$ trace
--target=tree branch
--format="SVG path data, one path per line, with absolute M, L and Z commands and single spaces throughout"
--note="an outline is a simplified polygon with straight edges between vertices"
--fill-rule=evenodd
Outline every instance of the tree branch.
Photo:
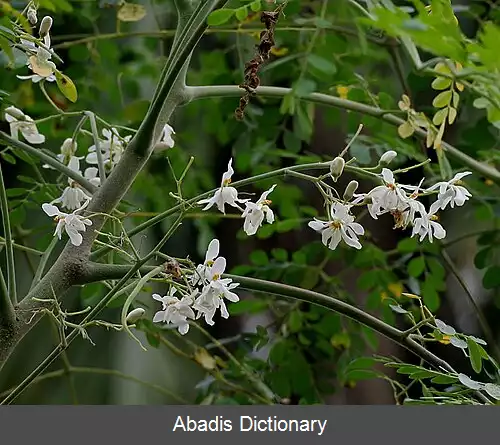
M 411 337 L 408 333 L 390 325 L 362 310 L 339 299 L 316 292 L 296 287 L 264 280 L 228 274 L 224 274 L 224 277 L 229 278 L 240 284 L 239 288 L 255 292 L 270 294 L 286 298 L 290 298 L 308 303 L 315 304 L 345 316 L 366 326 L 408 350 L 438 370 L 445 370 L 452 373 L 457 373 L 450 364 L 433 354 Z M 123 278 L 130 273 L 133 267 L 126 265 L 114 265 L 91 263 L 88 268 L 85 281 L 88 282 Z M 142 266 L 141 270 L 146 273 L 154 270 L 156 266 Z M 481 394 L 477 394 L 485 403 L 490 401 Z
M 344 109 L 375 117 L 380 119 L 395 126 L 399 126 L 405 121 L 382 109 L 356 102 L 321 93 L 311 93 L 301 97 L 302 100 L 322 105 Z M 500 185 L 500 172 L 494 168 L 478 161 L 463 153 L 451 145 L 443 142 L 441 147 L 458 161 L 485 177 Z M 228 85 L 218 85 L 216 86 L 186 86 L 186 94 L 190 100 L 206 98 L 229 97 L 238 97 L 242 94 L 242 90 L 238 86 Z M 257 96 L 281 98 L 292 92 L 290 88 L 275 87 L 269 86 L 262 86 L 256 89 Z M 418 129 L 413 133 L 423 139 L 428 135 L 424 130 Z
M 59 257 L 46 274 L 19 304 L 16 310 L 18 321 L 7 329 L 0 328 L 0 370 L 16 346 L 40 318 L 40 310 L 48 305 L 32 299 L 47 299 L 60 298 L 72 286 L 80 282 L 84 276 L 92 245 L 106 219 L 104 215 L 109 215 L 127 192 L 137 176 L 148 160 L 161 131 L 159 123 L 167 121 L 175 109 L 185 98 L 183 94 L 187 67 L 191 53 L 207 27 L 206 18 L 212 10 L 227 2 L 220 0 L 207 0 L 202 4 L 201 13 L 195 17 L 198 23 L 194 32 L 181 42 L 182 46 L 174 60 L 170 59 L 162 77 L 149 109 L 141 125 L 128 145 L 120 161 L 102 186 L 97 189 L 86 211 L 92 217 L 92 225 L 83 235 L 83 240 L 80 246 L 75 246 L 68 242 Z M 1 131 L 0 137 L 20 149 L 24 149 L 52 165 L 57 161 L 25 144 L 15 140 Z M 56 356 L 64 349 L 61 345 L 56 351 L 49 355 L 42 365 L 51 362 L 51 358 Z M 74 171 L 67 176 L 74 178 Z M 98 304 L 94 309 L 100 309 Z M 71 339 L 77 335 L 76 331 Z

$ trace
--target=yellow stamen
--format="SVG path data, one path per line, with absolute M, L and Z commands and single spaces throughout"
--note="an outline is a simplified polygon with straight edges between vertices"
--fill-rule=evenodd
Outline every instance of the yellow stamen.
M 336 220 L 335 221 L 331 221 L 329 224 L 330 227 L 337 230 L 341 228 L 342 225 L 340 221 Z
M 430 220 L 435 221 L 439 221 L 439 217 L 436 215 L 431 215 L 430 218 Z

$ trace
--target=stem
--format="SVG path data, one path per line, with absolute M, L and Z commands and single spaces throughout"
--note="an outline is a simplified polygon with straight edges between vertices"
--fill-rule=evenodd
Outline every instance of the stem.
M 168 397 L 170 397 L 176 400 L 182 404 L 188 404 L 188 402 L 174 393 L 158 385 L 147 382 L 130 375 L 121 372 L 113 369 L 109 369 L 88 367 L 74 367 L 72 366 L 68 369 L 73 373 L 105 375 L 117 377 L 137 383 L 154 390 Z M 44 380 L 61 377 L 67 372 L 63 369 L 54 371 L 39 375 L 32 383 L 38 383 Z M 0 394 L 0 397 L 5 397 L 11 394 L 15 388 L 11 388 Z
M 380 119 L 395 126 L 400 126 L 404 121 L 396 116 L 384 110 L 356 102 L 321 93 L 313 93 L 302 96 L 300 99 L 321 105 L 330 106 L 344 109 L 375 117 Z M 458 161 L 485 177 L 500 185 L 500 172 L 494 168 L 478 161 L 463 153 L 451 145 L 443 142 L 441 147 Z M 186 86 L 186 93 L 190 100 L 204 98 L 227 97 L 239 97 L 241 94 L 241 90 L 238 86 L 228 85 L 218 85 L 216 86 Z M 281 98 L 291 93 L 292 89 L 287 88 L 262 86 L 256 89 L 256 94 L 265 97 L 270 97 Z M 418 129 L 413 133 L 423 139 L 427 138 L 427 132 L 421 129 Z
M 64 49 L 72 46 L 90 43 L 95 41 L 106 40 L 141 37 L 170 37 L 176 35 L 176 30 L 172 29 L 168 30 L 149 31 L 122 33 L 110 33 L 78 37 L 74 40 L 55 44 L 51 48 L 58 49 Z M 262 29 L 254 26 L 240 26 L 236 28 L 223 27 L 209 28 L 204 31 L 204 34 L 251 34 L 262 31 Z M 357 30 L 331 24 L 321 28 L 321 31 L 337 33 L 357 37 L 358 33 Z M 316 27 L 282 26 L 274 28 L 276 32 L 314 32 L 320 29 Z M 380 45 L 392 47 L 399 44 L 396 42 L 386 40 L 371 36 L 366 36 L 367 40 Z M 54 41 L 58 38 L 54 36 Z
M 106 174 L 102 154 L 100 147 L 100 141 L 96 121 L 95 114 L 89 111 L 86 111 L 85 114 L 89 118 L 96 151 L 100 181 L 102 186 L 106 178 Z M 112 138 L 116 136 L 113 133 Z M 109 154 L 112 156 L 112 153 Z
M 2 131 L 0 131 L 0 140 L 4 140 L 10 145 L 26 152 L 36 157 L 73 180 L 83 187 L 91 196 L 98 188 L 77 172 L 71 169 L 56 159 L 44 153 L 40 150 L 36 149 L 25 143 L 15 139 Z
M 470 304 L 473 306 L 475 312 L 482 330 L 487 339 L 487 343 L 493 348 L 496 358 L 500 359 L 500 351 L 492 331 L 481 308 L 477 303 L 465 281 L 460 274 L 456 266 L 453 262 L 448 254 L 445 250 L 441 250 L 441 256 L 449 269 L 456 279 L 464 291 Z
M 5 311 L 5 317 L 10 320 L 12 313 L 12 305 L 17 304 L 16 278 L 15 271 L 15 262 L 13 244 L 12 234 L 11 230 L 8 203 L 5 185 L 3 177 L 2 167 L 0 162 L 0 206 L 3 223 L 3 227 L 5 238 L 5 244 L 7 267 L 7 279 L 8 297 L 11 303 L 9 309 L 9 303 L 6 301 L 1 303 L 2 307 L 2 312 Z
M 281 176 L 285 176 L 289 174 L 293 171 L 311 170 L 330 169 L 331 160 L 327 162 L 321 162 L 306 164 L 302 164 L 297 166 L 287 167 L 268 172 L 238 181 L 232 182 L 231 186 L 236 188 L 241 187 L 272 178 Z M 217 188 L 201 194 L 188 200 L 184 204 L 180 204 L 158 214 L 152 218 L 139 225 L 127 232 L 127 236 L 131 237 L 149 228 L 170 216 L 182 210 L 183 206 L 188 207 L 195 204 L 200 200 L 210 196 L 218 190 Z M 102 247 L 91 254 L 89 259 L 95 260 L 106 254 L 111 249 L 108 247 Z M 346 165 L 344 170 L 355 171 L 357 168 Z
M 406 333 L 380 320 L 365 312 L 338 299 L 315 292 L 283 284 L 252 278 L 225 274 L 224 276 L 240 283 L 239 288 L 269 294 L 290 298 L 318 305 L 348 317 L 370 328 L 408 350 L 432 366 L 440 370 L 445 370 L 452 373 L 457 373 L 450 364 L 438 357 L 414 340 L 413 336 L 406 336 Z M 476 396 L 488 405 L 492 403 L 482 392 L 476 391 Z
M 36 271 L 31 285 L 30 289 L 31 291 L 40 280 L 42 276 L 47 263 L 51 253 L 58 242 L 58 238 L 54 237 L 45 251 L 42 256 L 39 263 Z

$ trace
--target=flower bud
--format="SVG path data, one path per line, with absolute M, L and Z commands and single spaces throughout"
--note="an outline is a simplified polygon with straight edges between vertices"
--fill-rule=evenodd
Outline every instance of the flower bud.
M 345 190 L 343 197 L 344 200 L 347 201 L 351 200 L 359 185 L 358 181 L 353 180 L 351 181 L 350 181 Z
M 77 149 L 77 143 L 75 140 L 74 142 L 72 138 L 67 138 L 63 143 L 60 149 L 61 153 L 65 158 L 69 158 L 74 155 Z
M 45 16 L 42 20 L 40 25 L 39 32 L 40 37 L 45 37 L 49 32 L 51 28 L 53 21 L 53 19 L 49 16 Z
M 133 310 L 127 315 L 126 320 L 127 324 L 132 324 L 136 322 L 140 319 L 142 318 L 146 311 L 142 308 L 137 308 Z
M 27 11 L 27 17 L 29 21 L 32 25 L 34 25 L 36 24 L 38 20 L 37 17 L 37 13 L 36 9 L 31 6 L 30 6 Z
M 8 114 L 16 119 L 20 121 L 25 120 L 25 114 L 20 110 L 12 106 L 10 106 L 5 109 L 5 113 Z
M 383 166 L 386 166 L 390 164 L 397 155 L 397 154 L 395 151 L 391 150 L 386 152 L 380 157 L 379 164 Z
M 340 157 L 336 157 L 332 162 L 330 166 L 331 176 L 332 174 L 332 178 L 335 182 L 342 174 L 344 169 L 345 163 L 344 159 Z

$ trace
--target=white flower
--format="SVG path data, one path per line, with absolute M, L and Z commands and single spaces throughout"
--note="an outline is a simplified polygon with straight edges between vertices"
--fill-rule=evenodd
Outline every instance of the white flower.
M 164 128 L 163 129 L 159 140 L 153 149 L 158 152 L 165 150 L 169 148 L 173 148 L 175 144 L 175 142 L 172 137 L 173 133 L 175 136 L 175 132 L 174 130 L 169 124 L 165 124 Z
M 54 233 L 60 240 L 62 235 L 62 230 L 64 229 L 68 235 L 72 244 L 78 247 L 82 242 L 82 236 L 79 232 L 86 232 L 86 226 L 91 226 L 93 221 L 75 213 L 82 210 L 87 206 L 89 201 L 86 201 L 82 207 L 69 214 L 62 212 L 54 205 L 47 203 L 42 204 L 42 208 L 47 215 L 53 217 L 58 222 Z
M 51 204 L 57 203 L 61 203 L 63 207 L 67 208 L 69 210 L 74 210 L 80 208 L 82 204 L 82 202 L 92 200 L 91 196 L 88 196 L 72 178 L 68 178 L 68 186 L 64 190 L 62 194 L 58 199 L 54 200 Z M 74 156 L 69 159 L 68 167 L 74 171 L 80 173 L 79 162 L 79 158 Z
M 25 76 L 16 76 L 22 80 L 32 80 L 33 83 L 37 83 L 43 79 L 53 83 L 56 79 L 54 73 L 56 66 L 51 60 L 52 55 L 50 35 L 47 33 L 44 37 L 44 42 L 45 48 L 36 45 L 34 42 L 23 39 L 21 39 L 22 45 L 26 47 L 29 54 L 26 64 L 34 73 L 33 75 Z
M 206 252 L 205 259 L 203 264 L 198 265 L 191 278 L 192 285 L 197 285 L 200 281 L 203 285 L 204 282 L 210 280 L 210 269 L 213 264 L 215 259 L 218 257 L 220 246 L 218 239 L 213 239 L 210 243 Z
M 76 140 L 73 142 L 72 138 L 66 138 L 60 148 L 60 153 L 56 155 L 57 160 L 63 164 L 68 165 L 71 161 L 75 154 L 77 150 L 77 144 Z M 43 168 L 53 169 L 55 168 L 47 164 L 43 164 Z M 84 159 L 84 157 L 77 157 L 78 160 Z
M 180 300 L 176 297 L 172 296 L 176 293 L 176 288 L 172 287 L 166 296 L 162 297 L 158 294 L 152 294 L 153 299 L 162 302 L 163 310 L 159 311 L 154 315 L 153 322 L 161 322 L 178 325 L 178 332 L 183 335 L 189 331 L 189 324 L 187 318 L 195 320 L 195 314 L 191 306 L 193 304 L 193 300 L 190 296 L 185 296 Z
M 112 169 L 120 160 L 125 148 L 124 143 L 128 143 L 132 136 L 128 136 L 121 138 L 116 128 L 111 128 L 111 131 L 105 128 L 101 131 L 106 140 L 99 140 L 99 145 L 104 165 Z M 95 144 L 88 148 L 89 153 L 86 158 L 87 163 L 96 165 L 98 162 L 97 154 Z
M 446 237 L 446 232 L 444 228 L 437 222 L 437 218 L 434 214 L 430 213 L 431 214 L 425 214 L 420 217 L 415 219 L 413 228 L 412 237 L 416 235 L 420 235 L 419 241 L 422 241 L 427 235 L 431 244 L 434 238 L 438 239 L 442 239 Z
M 223 299 L 225 298 L 232 302 L 239 302 L 239 297 L 231 290 L 239 286 L 239 283 L 233 283 L 231 278 L 220 278 L 225 270 L 227 260 L 223 257 L 219 257 L 214 262 L 208 274 L 209 283 L 204 286 L 200 295 L 195 301 L 193 308 L 198 311 L 197 319 L 203 315 L 207 324 L 214 325 L 213 317 L 217 309 L 219 309 L 223 318 L 230 317 Z
M 207 204 L 202 210 L 207 210 L 214 205 L 216 205 L 220 212 L 225 213 L 225 203 L 243 211 L 237 203 L 244 203 L 248 201 L 248 199 L 239 199 L 237 190 L 233 187 L 230 187 L 231 178 L 234 173 L 232 166 L 232 157 L 228 164 L 228 170 L 223 174 L 220 188 L 217 190 L 212 198 L 200 200 L 197 204 Z
M 32 144 L 40 144 L 45 142 L 45 136 L 39 133 L 36 125 L 32 118 L 26 115 L 20 110 L 12 106 L 5 109 L 5 118 L 10 126 L 11 136 L 15 139 L 19 139 L 19 131 L 27 141 Z
M 333 250 L 337 247 L 342 239 L 348 245 L 357 249 L 361 249 L 362 247 L 358 239 L 357 235 L 364 235 L 364 228 L 358 223 L 354 223 L 354 218 L 349 212 L 351 208 L 338 202 L 334 202 L 331 208 L 331 217 L 330 221 L 326 222 L 316 219 L 308 223 L 308 226 L 322 235 L 322 243 L 326 246 Z
M 244 230 L 248 236 L 254 235 L 262 224 L 265 216 L 267 222 L 271 225 L 274 221 L 274 214 L 269 205 L 272 201 L 268 200 L 267 197 L 274 189 L 277 185 L 273 185 L 270 189 L 264 192 L 256 203 L 248 202 L 245 203 L 246 208 L 242 214 L 242 218 L 245 218 L 244 225 Z
M 385 184 L 375 187 L 365 196 L 371 198 L 371 203 L 367 205 L 370 215 L 377 220 L 377 216 L 382 214 L 402 207 L 405 202 L 406 204 L 407 198 L 403 188 L 406 187 L 396 184 L 394 177 L 393 172 L 386 168 L 382 168 L 382 177 Z
M 424 205 L 417 200 L 419 191 L 424 180 L 423 178 L 417 187 L 407 186 L 409 189 L 410 187 L 414 190 L 410 196 L 404 201 L 400 201 L 398 207 L 394 210 L 390 211 L 395 220 L 395 228 L 406 228 L 414 223 L 417 212 L 422 217 L 426 217 L 427 213 Z
M 84 178 L 97 187 L 100 186 L 100 179 L 98 176 L 98 169 L 95 167 L 88 167 L 84 172 Z
M 444 210 L 448 204 L 453 209 L 455 205 L 460 206 L 464 205 L 465 201 L 469 199 L 472 195 L 465 187 L 458 185 L 463 177 L 470 175 L 473 172 L 464 172 L 462 173 L 457 173 L 450 181 L 437 183 L 428 189 L 429 192 L 439 188 L 438 199 L 431 205 L 431 213 L 435 213 L 438 209 Z

